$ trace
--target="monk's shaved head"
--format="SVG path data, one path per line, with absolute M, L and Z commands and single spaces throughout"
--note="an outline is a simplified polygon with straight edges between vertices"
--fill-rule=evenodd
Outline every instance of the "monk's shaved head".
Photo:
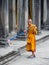
M 32 22 L 32 19 L 29 19 L 28 22 Z
M 32 19 L 29 19 L 28 22 L 29 26 L 32 22 Z

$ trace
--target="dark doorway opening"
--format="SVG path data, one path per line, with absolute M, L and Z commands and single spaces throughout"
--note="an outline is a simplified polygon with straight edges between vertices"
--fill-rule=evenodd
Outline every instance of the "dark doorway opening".
M 16 7 L 16 25 L 17 23 L 17 0 L 16 1 L 15 5 Z
M 45 28 L 44 27 L 43 18 L 43 8 L 44 0 L 41 0 L 41 29 Z
M 28 0 L 28 18 L 31 19 L 32 19 L 32 0 Z

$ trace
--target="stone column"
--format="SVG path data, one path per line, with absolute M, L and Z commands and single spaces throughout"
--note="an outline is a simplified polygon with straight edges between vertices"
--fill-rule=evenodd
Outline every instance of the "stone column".
M 47 0 L 44 0 L 44 6 L 43 17 L 43 22 L 45 23 L 47 20 Z
M 48 0 L 44 0 L 44 5 L 43 9 L 44 7 L 43 13 L 43 17 L 44 29 L 49 29 L 49 12 L 48 14 L 49 10 L 49 1 Z
M 35 19 L 34 21 L 36 22 L 33 22 L 37 25 L 38 29 L 38 32 L 42 31 L 41 30 L 41 0 L 36 1 L 38 0 L 34 0 L 34 4 L 35 10 L 35 17 L 34 15 Z
M 27 29 L 28 23 L 28 0 L 21 0 L 23 1 L 22 4 L 22 22 L 21 20 L 22 24 L 21 22 L 22 30 L 23 31 L 25 29 Z
M 28 0 L 26 0 L 25 3 L 25 29 L 27 29 L 28 25 Z
M 9 32 L 9 13 L 8 4 L 8 0 L 5 0 L 4 5 L 4 16 L 5 28 L 5 39 L 8 34 Z
M 22 28 L 21 26 L 22 31 L 25 29 L 27 29 L 28 23 L 28 0 L 22 0 L 22 16 L 21 20 L 22 18 L 21 22 L 22 22 L 21 24 Z
M 13 31 L 15 29 L 16 25 L 16 7 L 14 6 L 16 6 L 15 2 L 17 1 L 15 0 L 13 0 Z
M 40 34 L 41 32 L 41 0 L 39 0 L 39 23 L 38 30 Z
M 17 0 L 17 31 L 19 31 L 19 0 Z
M 47 4 L 47 22 L 46 22 L 49 26 L 49 0 L 46 0 Z
M 33 18 L 32 16 L 33 24 L 35 24 L 35 11 L 34 0 L 32 0 L 32 14 Z
M 22 31 L 27 28 L 28 22 L 27 23 L 28 19 L 28 0 L 20 0 L 22 1 L 18 0 L 17 1 L 17 12 L 18 18 L 17 16 L 18 20 L 17 18 L 18 24 L 18 32 L 21 31 Z
M 13 0 L 8 0 L 9 2 L 9 32 L 11 33 L 13 30 Z
M 22 0 L 22 16 L 21 20 L 22 18 L 21 22 L 21 26 L 22 32 L 24 30 L 25 26 L 25 7 L 26 3 L 25 5 L 26 0 Z
M 19 1 L 21 0 L 17 0 L 17 20 L 18 24 L 17 22 L 18 32 L 22 29 L 22 16 L 23 18 L 22 13 L 22 6 L 23 0 Z M 23 15 L 24 15 L 24 14 L 23 13 Z
M 5 26 L 4 15 L 4 1 L 2 0 L 2 4 L 1 11 L 1 16 L 0 14 L 1 18 L 1 21 L 0 21 L 2 24 L 3 25 L 0 24 L 1 27 L 2 25 L 3 32 L 2 32 L 5 37 Z

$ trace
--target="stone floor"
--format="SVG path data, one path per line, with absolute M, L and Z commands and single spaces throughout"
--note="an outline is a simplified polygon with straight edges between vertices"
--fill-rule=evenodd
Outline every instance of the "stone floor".
M 21 52 L 21 56 L 20 56 L 17 58 L 16 58 L 8 63 L 7 65 L 49 65 L 49 40 L 45 40 L 45 41 L 37 45 L 37 50 L 35 54 L 36 54 L 36 57 L 34 58 L 26 58 L 31 55 L 31 53 L 26 51 L 25 50 L 22 54 Z

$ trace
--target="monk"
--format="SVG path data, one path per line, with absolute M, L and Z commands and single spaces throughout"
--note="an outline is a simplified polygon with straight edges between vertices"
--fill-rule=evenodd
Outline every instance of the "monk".
M 30 18 L 28 21 L 28 28 L 27 32 L 28 36 L 27 41 L 26 50 L 32 52 L 32 55 L 28 57 L 35 57 L 36 45 L 36 40 L 35 36 L 37 33 L 37 29 L 36 25 L 32 24 L 32 20 Z

